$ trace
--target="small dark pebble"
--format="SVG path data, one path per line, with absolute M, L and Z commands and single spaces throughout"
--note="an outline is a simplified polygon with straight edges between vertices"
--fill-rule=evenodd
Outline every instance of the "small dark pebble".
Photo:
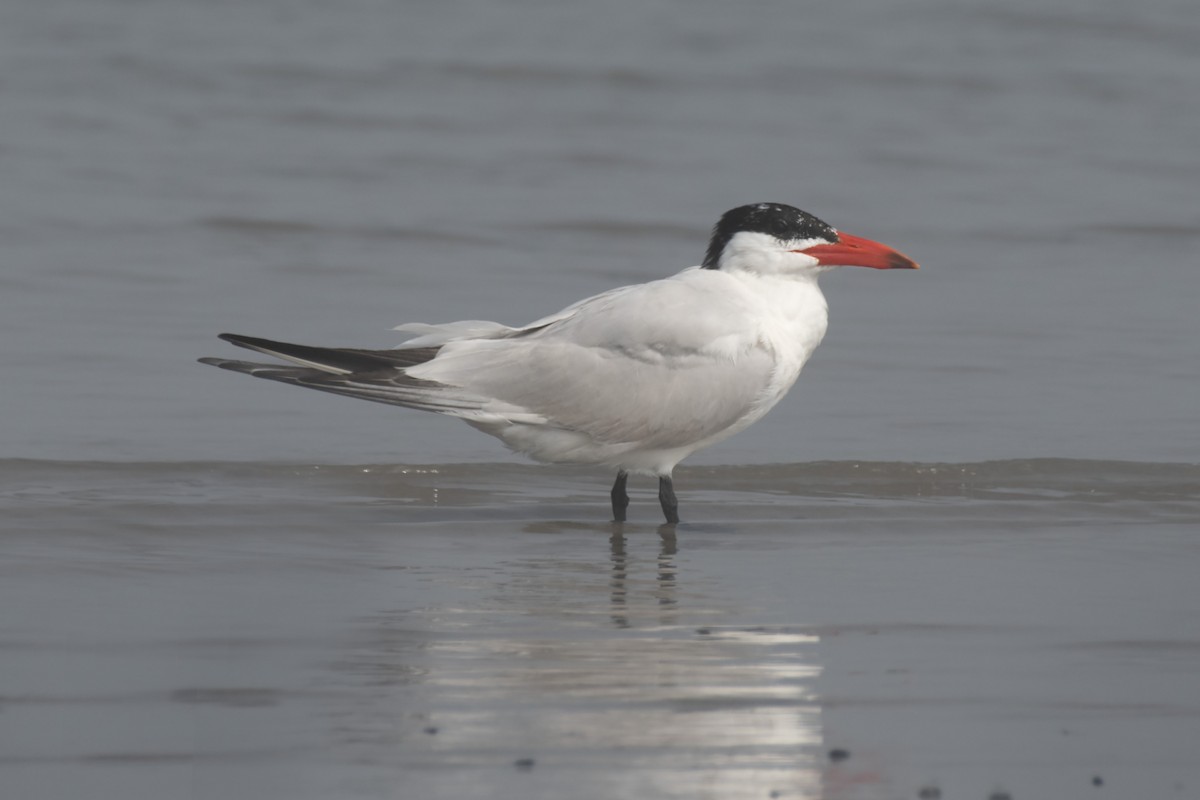
M 423 729 L 423 733 L 430 735 L 436 735 L 440 730 L 435 726 L 428 726 Z
M 513 762 L 514 766 L 519 770 L 524 771 L 529 771 L 533 769 L 535 765 L 535 759 L 531 758 L 520 758 Z
M 711 629 L 706 627 L 703 627 L 696 629 L 696 633 L 700 635 L 707 635 L 711 634 Z
M 1091 782 L 1093 786 L 1099 787 L 1104 785 L 1104 779 L 1098 775 L 1093 777 Z
M 782 796 L 782 793 L 778 790 L 771 790 L 768 797 L 772 800 L 776 800 L 778 798 Z
M 829 751 L 828 754 L 829 759 L 834 762 L 840 762 L 850 758 L 850 751 L 840 748 L 836 748 Z
M 927 786 L 920 789 L 918 793 L 918 797 L 921 800 L 938 800 L 942 797 L 940 788 L 935 786 Z

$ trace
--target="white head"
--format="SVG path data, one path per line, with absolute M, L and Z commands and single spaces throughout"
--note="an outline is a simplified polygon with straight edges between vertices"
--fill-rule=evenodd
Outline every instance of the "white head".
M 917 264 L 899 252 L 876 242 L 839 232 L 813 215 L 788 205 L 771 203 L 759 203 L 736 208 L 724 213 L 714 228 L 702 267 L 727 271 L 741 270 L 763 274 L 786 274 L 814 276 L 834 266 L 861 266 L 879 269 L 917 269 Z

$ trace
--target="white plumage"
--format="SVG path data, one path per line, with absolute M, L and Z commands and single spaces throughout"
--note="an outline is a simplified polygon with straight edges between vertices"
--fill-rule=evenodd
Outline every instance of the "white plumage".
M 650 473 L 660 478 L 660 499 L 668 523 L 679 520 L 670 476 L 675 465 L 692 453 L 736 433 L 763 416 L 787 392 L 827 330 L 826 302 L 817 284 L 818 274 L 835 265 L 857 265 L 881 268 L 916 268 L 914 261 L 882 245 L 840 233 L 803 211 L 778 204 L 756 204 L 728 211 L 714 229 L 705 263 L 661 280 L 610 290 L 520 328 L 484 321 L 401 325 L 396 329 L 416 336 L 392 351 L 310 347 L 226 334 L 232 343 L 281 358 L 298 367 L 204 358 L 203 362 L 252 375 L 336 393 L 455 416 L 500 439 L 512 449 L 542 462 L 600 464 L 619 470 L 612 494 L 614 518 L 625 519 L 627 472 Z

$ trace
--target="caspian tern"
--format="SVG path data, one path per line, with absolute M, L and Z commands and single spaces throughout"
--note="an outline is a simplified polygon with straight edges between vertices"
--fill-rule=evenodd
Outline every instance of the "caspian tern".
M 618 470 L 610 500 L 615 521 L 626 521 L 628 473 L 657 475 L 661 507 L 668 523 L 679 522 L 672 469 L 690 454 L 734 434 L 758 420 L 785 395 L 827 330 L 827 305 L 816 278 L 834 266 L 860 266 L 878 269 L 917 269 L 915 261 L 882 244 L 840 232 L 814 216 L 789 205 L 762 203 L 730 209 L 716 223 L 702 264 L 661 280 L 609 290 L 519 328 L 485 321 L 400 325 L 396 329 L 416 336 L 391 350 L 313 347 L 230 334 L 219 337 L 238 346 L 283 359 L 287 366 L 204 357 L 201 362 L 259 377 L 353 397 L 450 415 L 502 440 L 511 449 L 542 462 L 604 465 Z

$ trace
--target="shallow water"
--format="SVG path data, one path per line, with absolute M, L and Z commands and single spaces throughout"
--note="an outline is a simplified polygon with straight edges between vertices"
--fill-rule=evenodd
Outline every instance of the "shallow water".
M 630 525 L 607 524 L 607 477 L 593 472 L 493 464 L 316 466 L 254 463 L 76 463 L 0 461 L 5 527 L 0 597 L 4 669 L 0 682 L 0 760 L 7 787 L 21 797 L 209 796 L 482 798 L 909 797 L 935 786 L 944 796 L 1092 797 L 1095 779 L 1124 796 L 1190 797 L 1200 784 L 1193 746 L 1200 733 L 1200 626 L 1194 586 L 1200 504 L 1200 468 L 1186 465 L 1055 460 L 952 464 L 846 462 L 681 470 L 678 479 L 685 523 L 661 528 L 651 486 L 635 484 Z
M 611 3 L 210 0 L 15 0 L 0 5 L 0 369 L 0 781 L 6 797 L 792 798 L 1001 797 L 1191 797 L 1200 792 L 1193 745 L 1200 737 L 1200 593 L 1196 588 L 1200 437 L 1199 269 L 1200 26 L 1191 1 L 844 2 L 805 9 L 780 1 Z M 488 318 L 523 324 L 594 292 L 671 273 L 699 261 L 711 222 L 732 205 L 765 200 L 797 204 L 849 232 L 887 242 L 922 262 L 919 273 L 838 272 L 827 276 L 831 330 L 790 397 L 754 427 L 692 459 L 676 474 L 685 524 L 662 530 L 652 485 L 634 480 L 630 524 L 607 524 L 609 474 L 523 465 L 459 422 L 249 380 L 196 364 L 195 357 L 235 352 L 214 337 L 221 330 L 321 344 L 389 347 L 398 322 Z

